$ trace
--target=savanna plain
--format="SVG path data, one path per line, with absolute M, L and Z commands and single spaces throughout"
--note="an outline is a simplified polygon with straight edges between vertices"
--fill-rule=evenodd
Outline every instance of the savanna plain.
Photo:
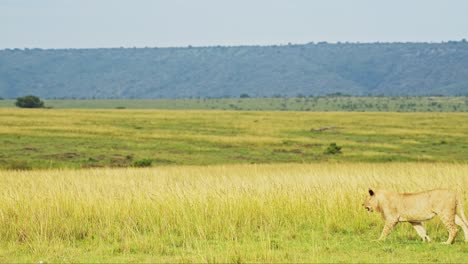
M 376 242 L 384 224 L 378 214 L 370 214 L 361 206 L 369 187 L 389 189 L 402 192 L 412 192 L 436 188 L 449 188 L 459 192 L 468 212 L 468 113 L 384 113 L 198 111 L 176 110 L 131 110 L 123 109 L 95 110 L 43 109 L 33 110 L 2 108 L 0 114 L 0 262 L 339 262 L 467 262 L 468 248 L 461 231 L 453 245 L 441 245 L 447 238 L 446 229 L 437 218 L 425 224 L 433 242 L 423 243 L 410 224 L 400 223 L 386 241 Z M 342 149 L 328 151 L 333 143 Z

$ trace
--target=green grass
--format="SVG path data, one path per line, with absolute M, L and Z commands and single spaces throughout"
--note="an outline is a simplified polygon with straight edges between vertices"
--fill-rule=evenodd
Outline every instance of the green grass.
M 252 110 L 275 111 L 356 111 L 360 112 L 364 111 L 373 112 L 468 112 L 468 97 L 313 97 L 309 98 L 246 98 L 238 99 L 234 98 L 228 99 L 168 99 L 146 100 L 45 100 L 45 106 L 56 108 L 91 109 L 113 109 L 117 108 L 138 109 L 177 109 L 192 110 L 196 109 L 201 110 Z M 14 100 L 0 100 L 0 107 L 14 107 Z
M 59 242 L 44 242 L 31 245 L 2 244 L 0 251 L 0 261 L 11 263 L 37 263 L 42 260 L 51 263 L 143 263 L 167 262 L 174 263 L 188 262 L 241 263 L 249 262 L 286 263 L 449 263 L 465 263 L 468 256 L 467 245 L 460 241 L 452 246 L 443 245 L 436 242 L 428 244 L 424 244 L 412 236 L 410 240 L 404 237 L 389 240 L 385 242 L 373 242 L 375 237 L 364 235 L 357 236 L 337 234 L 318 234 L 305 231 L 294 234 L 294 240 L 287 236 L 265 237 L 249 240 L 237 241 L 198 241 L 194 243 L 165 244 L 147 237 L 136 237 L 134 242 L 127 243 L 123 242 L 107 245 L 103 245 L 90 242 L 80 242 L 69 245 L 65 245 Z M 155 246 L 145 246 L 153 242 Z
M 12 169 L 114 167 L 126 167 L 145 159 L 151 161 L 153 165 L 196 165 L 258 163 L 301 163 L 330 161 L 367 162 L 414 161 L 435 162 L 466 162 L 468 147 L 468 115 L 464 113 L 349 113 L 269 112 L 203 111 L 135 110 L 75 110 L 41 109 L 5 109 L 0 109 L 0 142 L 2 149 L 0 156 L 0 168 Z M 332 155 L 323 153 L 332 142 L 342 147 L 341 154 Z M 333 127 L 323 131 L 316 130 L 325 127 Z

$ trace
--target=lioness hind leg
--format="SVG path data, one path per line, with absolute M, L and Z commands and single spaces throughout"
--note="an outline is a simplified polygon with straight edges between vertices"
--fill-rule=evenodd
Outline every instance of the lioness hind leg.
M 449 235 L 448 240 L 443 244 L 452 244 L 457 234 L 458 230 L 458 229 L 455 223 L 455 215 L 452 216 L 448 215 L 440 215 L 440 217 L 443 223 L 446 227 L 449 233 Z
M 455 215 L 455 223 L 460 226 L 461 226 L 464 233 L 465 242 L 468 242 L 468 227 L 466 223 L 464 223 L 464 221 L 457 215 Z
M 426 231 L 423 225 L 419 222 L 411 222 L 412 225 L 416 231 L 425 243 L 426 242 L 430 242 L 431 240 L 427 234 L 426 235 Z

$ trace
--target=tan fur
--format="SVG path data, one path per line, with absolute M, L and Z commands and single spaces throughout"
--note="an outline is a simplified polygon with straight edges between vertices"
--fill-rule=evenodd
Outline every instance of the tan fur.
M 369 190 L 369 194 L 362 205 L 370 212 L 380 212 L 385 222 L 385 225 L 379 240 L 385 239 L 399 222 L 410 222 L 424 241 L 431 241 L 421 222 L 429 220 L 438 215 L 448 230 L 449 234 L 448 240 L 444 243 L 449 244 L 453 243 L 458 231 L 457 225 L 461 226 L 464 232 L 465 242 L 468 242 L 468 222 L 464 214 L 461 198 L 453 191 L 442 189 L 438 189 L 416 193 L 398 193 L 385 190 L 377 190 L 375 191 Z

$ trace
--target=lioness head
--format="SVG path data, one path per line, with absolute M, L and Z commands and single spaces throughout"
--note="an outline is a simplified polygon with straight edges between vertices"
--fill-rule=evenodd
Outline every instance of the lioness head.
M 370 189 L 369 190 L 369 196 L 367 196 L 363 204 L 361 205 L 364 206 L 368 211 L 369 212 L 374 212 L 378 207 L 378 202 L 374 191 Z

